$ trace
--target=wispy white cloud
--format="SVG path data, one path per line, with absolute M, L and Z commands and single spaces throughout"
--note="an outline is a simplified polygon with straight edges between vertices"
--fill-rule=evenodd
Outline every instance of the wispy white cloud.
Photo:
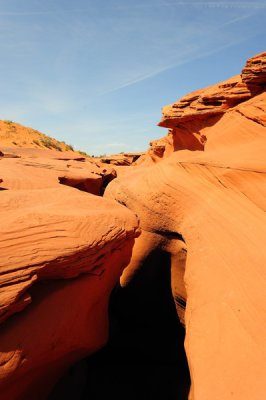
M 172 7 L 181 7 L 214 8 L 220 8 L 243 9 L 266 9 L 266 5 L 265 1 L 256 2 L 246 1 L 238 1 L 234 2 L 230 1 L 189 1 L 191 0 L 183 1 L 175 1 L 161 0 L 156 3 L 149 3 L 151 2 L 146 3 L 130 5 L 126 4 L 117 5 L 116 8 L 121 10 L 125 9 L 129 10 L 130 9 L 135 9 L 139 8 L 141 9 L 146 8 L 171 6 Z
M 168 37 L 164 37 L 164 40 L 158 40 L 157 47 L 154 43 L 154 52 L 153 57 L 156 53 L 155 61 L 151 58 L 150 62 L 142 64 L 142 68 L 138 66 L 126 76 L 119 76 L 120 71 L 112 77 L 113 87 L 108 86 L 103 90 L 98 92 L 99 96 L 115 92 L 155 77 L 167 71 L 182 65 L 194 62 L 198 59 L 215 54 L 225 49 L 239 44 L 251 38 L 256 35 L 255 30 L 245 29 L 245 35 L 242 35 L 243 27 L 239 30 L 235 28 L 242 21 L 246 21 L 258 13 L 258 9 L 266 9 L 266 1 L 262 2 L 240 1 L 182 1 L 160 0 L 154 3 L 144 1 L 143 4 L 136 4 L 137 7 L 157 5 L 162 6 L 182 7 L 225 8 L 224 12 L 216 10 L 216 18 L 208 18 L 204 13 L 202 17 L 200 12 L 196 19 L 192 14 L 191 22 L 184 23 L 177 18 L 177 23 L 174 30 L 168 32 Z M 230 33 L 226 27 L 232 28 Z M 169 49 L 168 53 L 165 49 Z M 231 12 L 230 9 L 235 10 Z
M 235 24 L 239 22 L 250 18 L 251 16 L 252 18 L 253 13 L 248 13 L 250 14 L 246 15 L 239 16 L 223 23 L 224 24 L 219 25 L 218 28 L 220 28 L 234 24 Z
M 233 40 L 229 43 L 220 46 L 206 51 L 198 51 L 191 55 L 187 57 L 183 57 L 179 59 L 176 63 L 167 64 L 161 68 L 155 69 L 147 73 L 137 75 L 137 76 L 130 80 L 107 91 L 101 93 L 98 95 L 103 95 L 115 92 L 119 90 L 133 85 L 154 77 L 163 73 L 167 71 L 182 65 L 194 62 L 198 59 L 212 55 L 221 51 L 225 49 L 233 46 L 241 42 L 243 40 L 239 39 L 240 40 Z M 240 19 L 235 19 L 235 21 L 232 20 L 227 23 L 231 24 L 238 21 Z M 226 24 L 222 25 L 225 26 Z
M 128 80 L 123 83 L 122 83 L 116 87 L 110 89 L 106 91 L 101 92 L 100 94 L 101 96 L 107 94 L 112 93 L 116 91 L 133 85 L 151 78 L 159 74 L 176 66 L 178 64 L 168 64 L 163 67 L 159 68 L 156 69 L 142 74 L 138 72 L 140 71 L 136 71 L 136 75 L 131 79 Z
M 240 2 L 224 1 L 175 1 L 166 1 L 168 0 L 161 2 L 161 5 L 189 7 L 198 7 L 217 8 L 221 8 L 242 9 L 246 8 L 253 9 L 266 9 L 266 3 L 264 2 L 238 1 Z

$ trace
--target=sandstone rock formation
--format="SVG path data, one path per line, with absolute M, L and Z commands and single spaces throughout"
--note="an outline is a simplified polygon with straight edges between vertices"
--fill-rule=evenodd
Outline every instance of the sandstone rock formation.
M 151 142 L 151 146 L 148 153 L 154 162 L 159 161 L 161 158 L 169 156 L 174 151 L 187 149 L 190 150 L 204 150 L 211 132 L 210 127 L 214 126 L 222 117 L 239 104 L 253 98 L 259 94 L 265 92 L 265 75 L 266 53 L 262 53 L 248 60 L 246 65 L 243 69 L 242 74 L 229 79 L 216 85 L 190 93 L 174 103 L 163 108 L 163 116 L 158 125 L 169 129 L 167 137 Z
M 0 280 L 0 386 L 1 400 L 26 400 L 45 399 L 59 377 L 71 364 L 93 352 L 104 345 L 108 337 L 108 309 L 109 295 L 118 280 L 122 270 L 130 260 L 134 240 L 138 234 L 138 222 L 134 214 L 117 203 L 59 184 L 58 177 L 64 171 L 81 172 L 74 160 L 68 168 L 66 161 L 53 160 L 48 158 L 28 158 L 24 155 L 21 159 L 1 158 L 2 189 L 0 199 L 1 209 L 0 244 L 1 251 Z M 103 175 L 108 170 L 95 166 Z M 92 168 L 88 163 L 88 171 Z M 102 179 L 102 175 L 94 175 Z
M 157 262 L 163 263 L 164 255 L 168 254 L 170 261 L 172 293 L 180 320 L 185 324 L 186 330 L 185 344 L 192 382 L 190 400 L 261 399 L 265 395 L 265 337 L 261 334 L 265 327 L 265 267 L 266 261 L 265 240 L 266 234 L 265 207 L 266 184 L 265 177 L 265 117 L 266 113 L 265 72 L 266 52 L 249 60 L 240 77 L 235 77 L 212 87 L 194 92 L 174 104 L 163 109 L 163 118 L 159 125 L 171 129 L 167 137 L 152 143 L 152 150 L 144 157 L 156 161 L 155 165 L 131 170 L 127 176 L 118 178 L 108 186 L 105 195 L 125 205 L 139 216 L 142 232 L 135 244 L 130 264 L 124 271 L 121 278 L 122 291 L 140 283 L 140 271 L 150 270 L 151 255 L 156 254 Z
M 266 52 L 249 59 L 241 74 L 214 86 L 191 93 L 163 110 L 163 117 L 159 125 L 169 129 L 167 137 L 151 142 L 151 149 L 137 160 L 134 167 L 118 166 L 118 180 L 112 166 L 62 153 L 33 149 L 13 149 L 21 158 L 0 157 L 1 179 L 0 202 L 1 206 L 0 335 L 0 393 L 3 400 L 46 399 L 55 382 L 72 364 L 102 347 L 108 338 L 108 307 L 111 315 L 111 328 L 107 356 L 117 357 L 112 365 L 107 363 L 100 368 L 98 377 L 92 362 L 87 378 L 96 381 L 96 398 L 111 397 L 111 387 L 124 398 L 166 398 L 187 399 L 191 377 L 190 400 L 262 399 L 265 395 L 265 297 L 264 293 L 266 253 L 265 249 L 266 225 L 265 139 L 266 113 L 265 72 Z M 84 192 L 102 194 L 110 180 L 103 199 Z M 186 331 L 185 343 L 186 358 L 183 351 L 184 326 Z M 54 390 L 52 399 L 57 399 L 60 391 Z M 148 386 L 146 391 L 141 388 L 146 382 Z M 3 147 L 3 153 L 13 152 Z M 132 157 L 127 164 L 133 165 Z

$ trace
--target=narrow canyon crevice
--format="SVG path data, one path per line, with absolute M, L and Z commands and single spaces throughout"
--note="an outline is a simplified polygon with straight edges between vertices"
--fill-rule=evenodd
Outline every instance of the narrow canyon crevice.
M 179 321 L 171 289 L 171 278 L 170 273 L 171 267 L 170 254 L 164 251 L 155 250 L 147 259 L 145 263 L 127 286 L 122 288 L 118 285 L 113 291 L 110 302 L 110 334 L 108 343 L 103 349 L 72 367 L 57 385 L 48 400 L 62 399 L 78 399 L 99 400 L 109 398 L 133 400 L 187 400 L 190 384 L 190 376 L 183 344 L 185 333 L 184 328 Z

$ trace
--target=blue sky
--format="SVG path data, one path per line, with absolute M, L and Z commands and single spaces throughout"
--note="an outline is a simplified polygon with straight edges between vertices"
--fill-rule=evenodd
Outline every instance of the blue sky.
M 155 126 L 161 117 L 161 108 L 189 92 L 221 81 L 240 72 L 247 58 L 266 50 L 266 1 L 205 1 L 143 0 L 0 0 L 0 50 L 1 54 L 0 73 L 1 80 L 0 119 L 8 119 L 31 127 L 71 144 L 76 148 L 95 155 L 118 153 L 124 151 L 143 151 L 147 149 L 149 141 L 165 135 L 167 130 Z

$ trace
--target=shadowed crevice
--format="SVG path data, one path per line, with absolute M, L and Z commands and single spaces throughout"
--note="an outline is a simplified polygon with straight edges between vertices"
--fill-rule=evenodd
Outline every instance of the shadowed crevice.
M 172 295 L 170 281 L 170 256 L 167 252 L 157 251 L 147 258 L 149 259 L 127 287 L 118 287 L 113 291 L 110 303 L 110 338 L 106 347 L 87 360 L 89 379 L 88 399 L 95 400 L 110 398 L 133 400 L 187 400 L 190 384 L 190 378 L 184 346 L 185 331 L 177 316 L 175 304 Z
M 178 318 L 176 308 L 171 289 L 170 262 L 170 254 L 160 250 L 153 252 L 147 259 L 145 263 L 126 287 L 117 286 L 111 296 L 109 309 L 110 321 L 110 328 L 109 341 L 105 347 L 93 355 L 72 366 L 56 386 L 48 400 L 64 399 L 69 400 L 105 400 L 110 397 L 119 400 L 187 400 L 190 386 L 190 376 L 184 346 L 185 331 Z

